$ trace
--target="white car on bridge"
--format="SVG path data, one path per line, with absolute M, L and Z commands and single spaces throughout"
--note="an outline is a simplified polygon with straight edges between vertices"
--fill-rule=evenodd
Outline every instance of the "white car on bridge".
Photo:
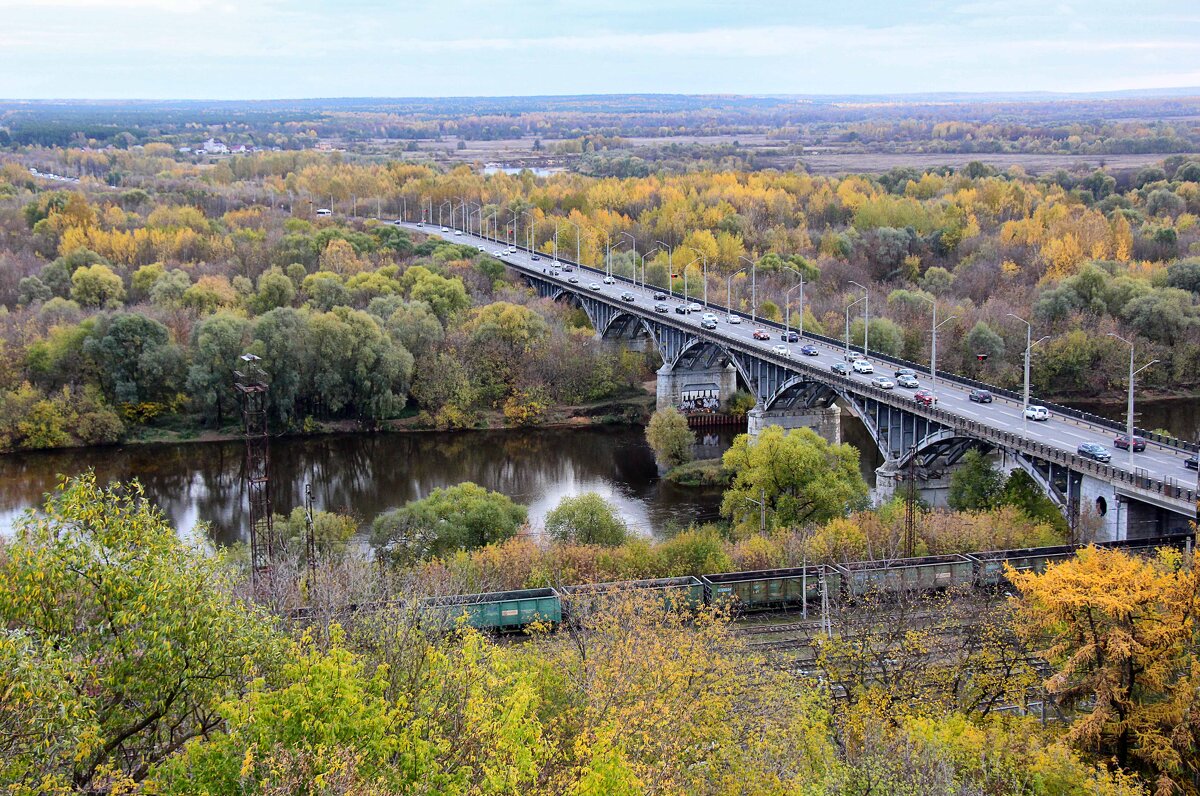
M 775 354 L 786 357 L 791 358 L 791 352 L 789 348 L 785 345 L 775 345 L 772 350 Z
M 1030 405 L 1025 408 L 1024 413 L 1025 418 L 1036 421 L 1045 421 L 1049 419 L 1050 414 L 1046 407 L 1038 405 Z
M 852 362 L 852 366 L 855 372 L 861 374 L 871 374 L 874 372 L 871 363 L 865 359 L 856 359 Z

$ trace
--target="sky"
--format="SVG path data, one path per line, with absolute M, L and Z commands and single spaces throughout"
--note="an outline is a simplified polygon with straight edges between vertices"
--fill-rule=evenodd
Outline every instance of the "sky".
M 1033 91 L 1084 92 L 1200 86 L 1200 0 L 968 0 L 577 0 L 0 0 L 0 98 L 248 99 L 641 93 L 732 94 L 871 94 Z

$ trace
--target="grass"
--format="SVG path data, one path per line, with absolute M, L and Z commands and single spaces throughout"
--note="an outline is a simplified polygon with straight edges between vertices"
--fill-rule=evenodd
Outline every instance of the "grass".
M 723 468 L 721 458 L 697 460 L 671 469 L 664 477 L 668 481 L 681 486 L 694 487 L 725 487 L 730 483 L 732 474 Z

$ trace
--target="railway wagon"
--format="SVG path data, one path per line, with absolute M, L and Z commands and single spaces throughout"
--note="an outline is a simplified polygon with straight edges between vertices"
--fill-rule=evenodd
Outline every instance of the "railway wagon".
M 564 613 L 575 619 L 604 608 L 602 604 L 606 596 L 646 590 L 662 595 L 664 604 L 672 608 L 695 608 L 705 603 L 704 587 L 700 579 L 691 576 L 571 585 L 560 589 Z
M 973 562 L 965 556 L 954 554 L 878 561 L 854 562 L 833 566 L 842 574 L 843 595 L 853 598 L 871 594 L 892 594 L 911 591 L 930 591 L 973 583 Z
M 841 587 L 842 573 L 832 568 L 821 566 L 721 573 L 702 576 L 706 598 L 712 604 L 732 599 L 736 609 L 744 611 L 764 610 L 821 601 L 822 577 L 829 593 L 836 595 Z
M 1004 573 L 1004 567 L 1006 563 L 1019 572 L 1044 572 L 1049 564 L 1072 558 L 1077 554 L 1078 547 L 1073 545 L 991 551 L 965 554 L 973 563 L 975 584 L 981 587 L 997 587 L 1009 583 Z
M 476 629 L 499 631 L 517 630 L 537 621 L 558 624 L 562 619 L 562 608 L 560 596 L 555 590 L 548 588 L 534 589 L 452 596 L 427 599 L 422 604 L 423 609 L 436 621 L 451 625 L 458 623 L 465 614 L 465 624 Z

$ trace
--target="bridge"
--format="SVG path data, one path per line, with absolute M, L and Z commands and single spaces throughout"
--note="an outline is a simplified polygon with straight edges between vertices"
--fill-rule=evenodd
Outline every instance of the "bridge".
M 1095 516 L 1101 540 L 1151 537 L 1185 529 L 1196 516 L 1197 475 L 1185 467 L 1185 459 L 1196 455 L 1197 445 L 1139 430 L 1147 440 L 1146 451 L 1129 455 L 1116 449 L 1109 464 L 1078 456 L 1078 445 L 1090 441 L 1109 447 L 1125 427 L 1111 420 L 1043 402 L 1052 411 L 1048 421 L 1026 421 L 1020 395 L 939 371 L 936 382 L 922 381 L 938 398 L 932 406 L 918 403 L 910 390 L 875 387 L 869 375 L 835 373 L 831 366 L 845 360 L 846 350 L 862 354 L 862 347 L 807 332 L 784 353 L 777 350 L 783 325 L 740 315 L 741 324 L 727 323 L 731 311 L 709 301 L 706 308 L 720 318 L 715 329 L 702 329 L 700 313 L 676 313 L 684 296 L 618 276 L 608 284 L 603 271 L 570 262 L 575 270 L 556 274 L 550 257 L 518 247 L 517 253 L 498 256 L 544 298 L 568 302 L 584 310 L 599 336 L 607 339 L 650 340 L 664 363 L 657 373 L 659 406 L 728 397 L 740 384 L 757 399 L 748 421 L 751 434 L 765 426 L 810 427 L 832 441 L 838 441 L 842 406 L 862 420 L 885 460 L 877 472 L 877 494 L 884 499 L 911 474 L 927 499 L 945 495 L 949 474 L 971 448 L 990 454 L 1003 471 L 1024 470 L 1073 524 L 1085 514 Z M 928 378 L 928 367 L 873 352 L 866 352 L 878 375 L 905 366 Z M 493 251 L 509 245 L 472 234 L 453 234 L 448 240 Z M 973 387 L 991 390 L 995 400 L 987 405 L 971 402 L 968 396 Z M 398 221 L 394 224 L 418 233 L 439 234 L 437 227 Z M 756 328 L 770 332 L 771 340 L 754 339 Z M 800 355 L 803 345 L 813 345 L 817 355 Z M 668 304 L 668 313 L 654 311 L 657 303 Z M 666 301 L 655 301 L 653 295 L 667 292 Z

